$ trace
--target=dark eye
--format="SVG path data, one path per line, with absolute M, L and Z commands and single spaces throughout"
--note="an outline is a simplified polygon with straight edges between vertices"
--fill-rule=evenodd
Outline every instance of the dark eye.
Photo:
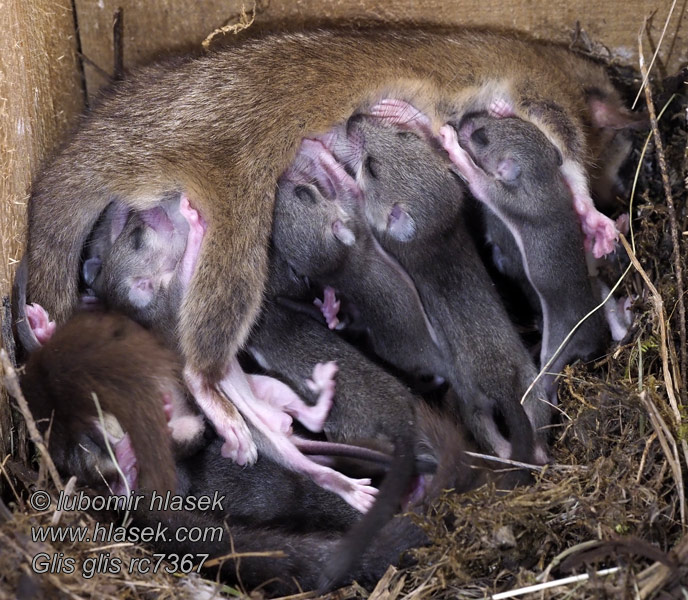
M 477 128 L 471 135 L 471 140 L 477 144 L 483 146 L 488 145 L 489 141 L 486 133 L 484 128 Z
M 376 179 L 378 176 L 378 164 L 376 159 L 369 155 L 366 159 L 364 165 L 366 170 L 370 175 L 372 177 Z
M 303 185 L 299 185 L 294 188 L 294 193 L 298 199 L 305 203 L 316 204 L 316 198 L 315 194 L 311 188 Z

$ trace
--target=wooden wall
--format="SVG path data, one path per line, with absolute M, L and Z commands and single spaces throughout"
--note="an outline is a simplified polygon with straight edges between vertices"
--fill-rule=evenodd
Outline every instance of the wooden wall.
M 236 21 L 242 7 L 249 9 L 256 5 L 256 25 L 287 22 L 293 25 L 317 22 L 340 21 L 351 23 L 377 21 L 485 25 L 517 28 L 529 31 L 537 36 L 564 41 L 569 39 L 578 22 L 591 38 L 603 43 L 615 54 L 637 65 L 637 38 L 645 17 L 650 17 L 651 33 L 646 39 L 646 48 L 653 51 L 671 5 L 671 0 L 606 0 L 593 2 L 588 0 L 422 0 L 264 0 L 210 0 L 191 2 L 187 0 L 75 0 L 82 46 L 85 54 L 108 72 L 112 70 L 111 29 L 112 14 L 118 6 L 123 7 L 125 18 L 125 65 L 130 66 L 148 61 L 163 53 L 197 48 L 208 33 L 229 21 Z M 662 62 L 672 69 L 688 61 L 688 22 L 686 18 L 686 0 L 681 0 L 676 7 L 666 36 L 670 43 L 663 44 Z M 89 94 L 93 94 L 104 81 L 91 67 L 86 67 Z
M 74 124 L 83 107 L 83 89 L 76 51 L 77 44 L 71 0 L 12 0 L 0 3 L 0 133 L 0 296 L 8 293 L 16 262 L 24 245 L 26 204 L 30 182 L 45 156 L 51 153 Z M 20 421 L 13 421 L 7 400 L 0 392 L 0 463 L 12 452 L 21 456 L 25 447 Z M 0 475 L 0 490 L 4 483 Z

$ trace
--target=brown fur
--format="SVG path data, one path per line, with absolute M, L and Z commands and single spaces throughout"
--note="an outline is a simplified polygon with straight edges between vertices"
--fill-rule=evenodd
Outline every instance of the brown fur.
M 29 208 L 29 300 L 42 304 L 60 322 L 64 322 L 75 305 L 81 248 L 96 219 L 112 199 L 136 209 L 153 207 L 165 193 L 184 191 L 209 225 L 198 266 L 183 304 L 180 319 L 181 348 L 191 368 L 202 373 L 211 382 L 222 376 L 230 359 L 245 340 L 259 308 L 267 274 L 267 251 L 276 181 L 294 157 L 302 136 L 324 132 L 351 115 L 355 109 L 384 96 L 409 100 L 438 124 L 460 117 L 465 111 L 483 108 L 490 92 L 509 90 L 518 115 L 537 122 L 568 158 L 584 162 L 586 143 L 582 125 L 586 107 L 581 82 L 571 77 L 571 64 L 585 77 L 602 69 L 569 54 L 563 64 L 561 49 L 503 34 L 464 30 L 442 33 L 378 30 L 359 32 L 325 31 L 273 36 L 201 58 L 143 69 L 103 98 L 74 137 L 35 184 Z
M 179 361 L 147 331 L 126 317 L 113 313 L 89 312 L 76 314 L 63 326 L 59 328 L 48 342 L 29 357 L 21 383 L 34 417 L 44 432 L 50 427 L 49 449 L 59 468 L 65 472 L 76 475 L 85 483 L 99 487 L 104 483 L 98 474 L 99 469 L 106 478 L 114 475 L 113 467 L 93 422 L 98 418 L 92 394 L 96 394 L 103 413 L 111 413 L 131 437 L 140 475 L 139 482 L 143 489 L 163 491 L 175 489 L 175 470 L 166 418 L 163 408 L 163 393 L 179 393 Z

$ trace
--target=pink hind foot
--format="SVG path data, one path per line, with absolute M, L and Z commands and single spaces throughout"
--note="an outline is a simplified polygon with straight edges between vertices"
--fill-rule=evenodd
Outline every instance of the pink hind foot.
M 242 381 L 234 376 L 235 382 L 226 377 L 219 384 L 224 393 L 233 400 L 241 412 L 263 435 L 271 444 L 274 455 L 285 467 L 310 477 L 322 487 L 338 494 L 356 509 L 363 512 L 367 511 L 373 503 L 377 490 L 369 485 L 369 480 L 354 480 L 325 466 L 320 465 L 303 455 L 294 444 L 294 439 L 284 433 L 272 430 L 267 426 L 263 415 L 259 413 L 269 405 L 263 399 L 255 398 L 248 380 Z
M 574 209 L 580 218 L 582 230 L 585 236 L 585 247 L 587 251 L 592 251 L 594 258 L 600 258 L 614 251 L 618 234 L 615 222 L 598 211 L 595 207 L 589 192 L 587 179 L 581 165 L 567 158 L 561 168 L 562 174 L 573 195 Z
M 260 375 L 248 375 L 249 383 L 259 402 L 252 407 L 255 413 L 267 427 L 270 431 L 288 434 L 291 433 L 292 417 L 296 419 L 309 430 L 315 432 L 321 432 L 332 405 L 335 387 L 334 376 L 338 370 L 335 362 L 323 363 L 318 363 L 313 371 L 312 379 L 307 381 L 308 388 L 319 394 L 314 406 L 309 406 L 290 388 L 282 382 L 271 377 Z
M 374 503 L 378 490 L 371 485 L 370 479 L 353 479 L 335 471 L 329 470 L 329 472 L 319 472 L 312 477 L 316 482 L 320 486 L 339 495 L 348 503 L 353 507 L 363 513 L 368 512 Z
M 243 418 L 232 402 L 224 397 L 213 387 L 206 384 L 202 376 L 187 367 L 184 371 L 184 379 L 190 392 L 194 397 L 199 407 L 225 442 L 221 449 L 222 456 L 231 459 L 239 465 L 253 464 L 257 459 L 257 448 L 250 431 Z M 248 387 L 248 382 L 244 383 L 246 377 L 235 358 L 225 379 L 231 384 Z
M 615 222 L 608 217 L 599 212 L 592 204 L 592 200 L 588 197 L 583 198 L 579 197 L 575 198 L 574 203 L 575 209 L 581 219 L 581 224 L 582 230 L 585 236 L 585 247 L 586 251 L 592 251 L 594 258 L 600 258 L 614 251 L 618 237 L 618 233 Z

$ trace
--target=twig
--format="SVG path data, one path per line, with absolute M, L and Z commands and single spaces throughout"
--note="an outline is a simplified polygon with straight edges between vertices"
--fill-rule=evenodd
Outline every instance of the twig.
M 631 190 L 629 202 L 629 221 L 631 245 L 635 253 L 636 248 L 633 224 L 633 210 L 635 194 L 643 161 L 651 138 L 652 138 L 652 131 L 647 136 L 642 148 L 633 180 Z M 672 101 L 676 98 L 676 94 L 672 94 L 672 95 L 663 107 L 657 117 L 657 123 L 661 120 L 665 112 L 668 108 Z
M 647 73 L 643 75 L 643 79 L 641 86 L 633 103 L 631 109 L 634 110 L 642 92 L 646 85 L 648 80 L 648 75 L 651 70 L 658 55 L 660 49 L 671 18 L 673 14 L 676 4 L 676 0 L 674 0 L 665 21 L 663 30 L 656 48 L 655 53 L 654 53 Z M 643 31 L 646 27 L 648 18 L 646 17 L 642 28 L 639 35 L 639 41 Z M 640 56 L 642 61 L 642 50 L 640 50 Z
M 676 442 L 671 433 L 671 430 L 662 417 L 659 411 L 647 392 L 643 391 L 639 396 L 644 405 L 650 417 L 650 419 L 665 456 L 673 473 L 679 499 L 679 507 L 681 518 L 681 522 L 685 527 L 685 499 L 683 479 L 678 449 Z
M 257 11 L 257 3 L 255 0 L 250 11 L 250 17 L 246 10 L 245 6 L 242 4 L 238 22 L 230 24 L 226 24 L 210 33 L 202 42 L 202 46 L 207 52 L 213 39 L 219 34 L 234 33 L 235 35 L 251 26 L 254 22 Z
M 626 251 L 631 262 L 643 279 L 649 290 L 659 323 L 660 333 L 660 340 L 659 349 L 665 386 L 670 405 L 672 409 L 677 428 L 681 425 L 682 417 L 675 393 L 669 362 L 667 347 L 666 315 L 662 298 L 630 247 L 625 237 L 621 233 L 620 240 Z M 681 484 L 677 491 L 679 496 L 681 511 L 681 521 L 685 528 L 685 494 L 682 483 L 681 468 L 678 464 L 677 485 L 680 478 Z M 685 440 L 681 440 L 685 463 L 688 464 L 688 445 Z
M 654 595 L 656 591 L 664 586 L 671 579 L 677 575 L 676 570 L 657 562 L 638 574 L 638 580 L 643 583 L 638 595 L 641 600 L 644 600 Z M 685 564 L 688 554 L 688 536 L 684 536 L 672 550 L 680 564 Z
M 540 582 L 548 577 L 551 570 L 559 565 L 567 557 L 578 552 L 599 546 L 600 542 L 599 540 L 587 540 L 566 549 L 552 559 L 548 565 L 542 573 L 536 577 L 536 581 Z
M 626 251 L 631 262 L 641 276 L 650 291 L 651 299 L 659 319 L 660 335 L 660 355 L 664 372 L 664 378 L 671 406 L 678 424 L 680 425 L 681 419 L 681 413 L 675 393 L 674 383 L 671 376 L 671 371 L 669 363 L 667 347 L 667 334 L 666 327 L 667 319 L 664 307 L 663 299 L 633 252 L 623 234 L 620 234 L 620 240 Z
M 596 312 L 605 306 L 606 303 L 612 298 L 613 294 L 621 284 L 630 269 L 630 265 L 625 270 L 605 297 L 599 304 L 592 309 L 577 322 L 552 354 L 548 361 L 541 368 L 538 374 L 530 384 L 520 399 L 520 404 L 523 405 L 536 384 L 545 374 L 549 374 L 549 368 L 572 337 L 583 323 Z
M 516 461 L 495 456 L 472 452 L 470 451 L 464 451 L 465 454 L 469 456 L 511 466 L 539 471 L 545 470 L 545 466 L 541 465 L 537 465 Z
M 680 344 L 680 381 L 678 387 L 682 405 L 686 403 L 686 392 L 685 388 L 688 362 L 686 339 L 686 316 L 681 258 L 681 245 L 678 230 L 678 225 L 671 187 L 668 175 L 663 144 L 659 131 L 654 103 L 652 97 L 652 91 L 648 80 L 644 90 L 660 169 L 670 221 L 670 229 L 673 248 L 673 258 L 677 288 L 678 320 L 678 328 Z M 642 30 L 638 37 L 639 55 L 639 64 L 642 75 L 647 78 L 649 71 L 645 65 L 642 43 Z
M 254 552 L 231 552 L 205 562 L 203 567 L 210 568 L 218 565 L 226 560 L 234 560 L 244 558 L 256 557 L 277 558 L 283 558 L 287 556 L 285 552 L 281 550 L 274 551 Z
M 641 458 L 635 482 L 637 484 L 639 484 L 641 479 L 642 474 L 649 452 L 651 446 L 657 437 L 657 433 L 654 431 L 646 441 L 645 446 Z
M 557 587 L 565 586 L 574 583 L 586 581 L 591 577 L 588 573 L 579 575 L 572 576 L 550 582 L 546 582 L 509 591 L 492 595 L 492 600 L 504 600 L 515 597 Z M 599 577 L 609 575 L 620 571 L 620 566 L 602 570 L 595 573 L 595 576 Z
M 60 477 L 52 459 L 37 428 L 27 402 L 21 390 L 15 370 L 11 363 L 5 349 L 0 349 L 0 359 L 5 375 L 4 379 L 5 385 L 9 393 L 14 397 L 25 420 L 30 437 L 40 452 L 44 460 L 51 478 L 57 490 L 61 491 L 63 488 Z

